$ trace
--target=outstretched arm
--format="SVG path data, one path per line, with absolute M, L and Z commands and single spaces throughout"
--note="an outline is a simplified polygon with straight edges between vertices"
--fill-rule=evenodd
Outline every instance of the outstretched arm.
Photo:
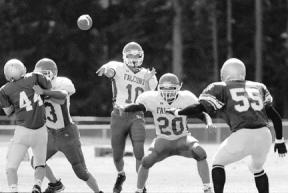
M 44 95 L 50 97 L 54 99 L 61 100 L 65 100 L 67 98 L 68 94 L 68 92 L 64 90 L 52 90 L 44 89 L 37 85 L 36 85 L 34 86 L 33 87 L 34 91 L 38 94 L 40 95 Z
M 167 113 L 177 116 L 182 115 L 190 116 L 188 115 L 194 115 L 194 116 L 203 112 L 207 112 L 206 111 L 204 107 L 201 103 L 195 103 L 197 104 L 190 105 L 182 109 L 167 109 L 166 112 Z
M 141 111 L 146 112 L 146 109 L 144 105 L 142 104 L 131 104 L 129 105 L 124 108 L 124 112 L 134 112 Z
M 283 129 L 281 117 L 277 110 L 272 106 L 268 105 L 270 106 L 265 106 L 265 108 L 268 118 L 270 118 L 273 124 L 275 132 L 276 138 L 274 148 L 274 152 L 276 152 L 278 151 L 279 156 L 283 157 L 284 156 L 286 155 L 287 151 L 287 150 L 283 136 Z

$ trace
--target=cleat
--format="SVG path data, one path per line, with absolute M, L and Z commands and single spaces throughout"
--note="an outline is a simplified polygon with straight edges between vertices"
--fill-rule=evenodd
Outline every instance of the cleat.
M 41 193 L 41 187 L 37 185 L 34 185 L 32 189 L 32 193 Z
M 62 184 L 61 180 L 56 181 L 58 182 L 53 183 L 49 182 L 51 183 L 48 183 L 48 186 L 44 192 L 45 193 L 58 193 L 64 190 L 65 188 L 66 187 Z
M 123 182 L 127 179 L 126 178 L 125 174 L 118 174 L 115 184 L 113 188 L 113 193 L 120 193 L 122 190 L 122 186 Z
M 147 190 L 145 186 L 143 189 L 143 193 L 147 193 Z

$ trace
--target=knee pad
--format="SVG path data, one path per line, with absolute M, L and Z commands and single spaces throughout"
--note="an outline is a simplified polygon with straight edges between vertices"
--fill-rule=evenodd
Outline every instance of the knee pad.
M 151 168 L 154 164 L 152 160 L 147 157 L 144 157 L 142 160 L 142 168 L 143 166 L 146 170 L 147 169 Z
M 192 150 L 196 160 L 199 161 L 205 160 L 207 157 L 206 151 L 197 143 L 194 143 L 193 146 Z
M 86 164 L 81 163 L 76 164 L 72 165 L 72 167 L 75 173 L 78 178 L 84 181 L 87 181 L 88 180 L 90 175 L 85 165 Z
M 135 146 L 133 150 L 135 158 L 138 160 L 141 160 L 143 158 L 144 154 L 144 150 L 143 143 L 141 146 L 140 144 L 136 146 L 136 148 Z

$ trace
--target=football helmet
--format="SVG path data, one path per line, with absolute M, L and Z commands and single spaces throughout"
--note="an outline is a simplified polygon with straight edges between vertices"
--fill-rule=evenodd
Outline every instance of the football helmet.
M 123 56 L 123 60 L 126 65 L 133 68 L 138 68 L 142 65 L 144 57 L 144 52 L 142 48 L 138 43 L 134 42 L 129 42 L 129 43 L 125 45 L 122 52 Z
M 182 82 L 181 84 L 178 78 L 175 74 L 170 73 L 166 73 L 160 77 L 158 86 L 158 90 L 163 98 L 163 99 L 169 103 L 172 103 L 177 97 L 177 95 L 182 86 Z
M 236 58 L 231 58 L 227 60 L 226 60 L 223 65 L 221 69 L 221 81 L 242 80 L 245 80 L 246 74 L 246 69 L 244 63 L 240 60 Z
M 38 72 L 41 73 L 47 77 L 49 77 L 52 81 L 56 76 L 57 78 L 58 70 L 56 63 L 51 59 L 47 58 L 42 58 L 44 59 L 40 59 L 36 64 L 34 70 L 34 72 Z
M 7 61 L 4 66 L 4 73 L 6 80 L 10 82 L 18 80 L 26 74 L 26 68 L 25 66 L 20 60 L 16 59 L 11 59 Z

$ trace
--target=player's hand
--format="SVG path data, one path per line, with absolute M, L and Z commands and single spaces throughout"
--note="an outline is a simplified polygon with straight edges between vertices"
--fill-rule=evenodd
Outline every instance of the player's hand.
M 108 66 L 103 65 L 103 66 L 99 68 L 96 72 L 96 73 L 98 76 L 102 76 L 104 75 L 109 78 L 112 78 L 114 75 L 114 70 L 110 68 L 106 67 Z
M 176 116 L 177 112 L 175 112 L 179 109 L 173 108 L 167 108 L 165 111 L 166 114 L 170 114 L 171 115 Z
M 277 141 L 276 139 L 274 146 L 274 152 L 277 153 L 278 151 L 279 157 L 285 157 L 287 153 L 287 150 L 286 145 L 284 139 L 282 140 Z
M 38 85 L 34 85 L 33 88 L 36 94 L 43 95 L 44 94 L 44 90 Z
M 149 81 L 154 75 L 156 75 L 157 72 L 156 71 L 154 67 L 153 66 L 152 70 L 147 72 L 144 76 L 145 81 Z
M 215 130 L 217 128 L 216 125 L 215 126 L 212 122 L 211 124 L 207 124 L 206 127 L 206 129 L 211 130 Z

